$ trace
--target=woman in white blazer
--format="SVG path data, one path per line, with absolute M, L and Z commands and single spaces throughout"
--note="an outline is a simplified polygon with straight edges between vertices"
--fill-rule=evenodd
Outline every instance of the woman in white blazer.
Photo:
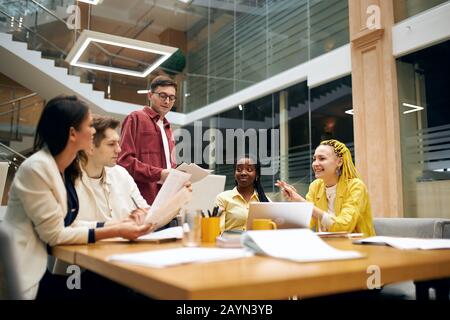
M 107 238 L 120 236 L 129 239 L 134 239 L 151 231 L 153 226 L 149 225 L 139 226 L 132 222 L 125 222 L 105 227 L 101 223 L 91 222 L 75 221 L 78 211 L 78 200 L 73 183 L 79 175 L 77 155 L 78 151 L 91 149 L 93 135 L 95 131 L 91 124 L 92 117 L 87 105 L 75 96 L 59 96 L 49 101 L 44 108 L 36 130 L 35 147 L 36 153 L 23 162 L 16 174 L 10 190 L 7 209 L 4 222 L 7 228 L 11 229 L 13 236 L 13 245 L 18 261 L 17 273 L 21 284 L 22 296 L 26 299 L 34 299 L 38 291 L 39 283 L 45 272 L 47 261 L 47 247 L 63 244 L 84 244 Z

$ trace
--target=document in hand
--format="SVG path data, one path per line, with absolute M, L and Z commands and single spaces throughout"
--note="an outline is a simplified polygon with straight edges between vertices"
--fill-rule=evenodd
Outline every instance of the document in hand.
M 412 238 L 393 237 L 379 236 L 375 236 L 354 241 L 353 243 L 358 244 L 377 244 L 388 245 L 398 249 L 409 250 L 419 249 L 421 250 L 444 249 L 450 249 L 450 239 L 434 239 Z
M 142 236 L 137 239 L 139 240 L 150 241 L 154 241 L 171 240 L 182 239 L 183 235 L 183 230 L 181 226 L 176 226 L 178 227 L 173 227 L 164 229 L 160 231 L 150 233 Z
M 255 253 L 267 255 L 272 257 L 286 259 L 301 262 L 309 262 L 333 260 L 354 259 L 364 257 L 360 252 L 339 250 L 328 245 L 309 229 L 283 229 L 281 230 L 248 231 L 244 233 L 242 241 L 244 246 L 254 251 Z
M 156 224 L 157 228 L 162 227 L 173 219 L 181 207 L 191 199 L 191 193 L 183 186 L 190 179 L 191 175 L 177 170 L 171 169 L 168 176 L 162 186 L 150 209 L 145 221 L 147 223 L 151 223 Z
M 186 164 L 187 163 L 183 163 L 176 168 L 176 169 L 183 172 L 187 173 L 191 175 L 190 181 L 193 183 L 197 182 L 201 180 L 211 173 L 214 170 L 210 170 L 204 169 L 194 163 Z
M 254 255 L 247 250 L 241 249 L 201 248 L 179 248 L 163 250 L 158 250 L 126 254 L 121 254 L 110 256 L 107 260 L 159 268 L 189 263 L 208 262 L 228 260 L 248 257 Z

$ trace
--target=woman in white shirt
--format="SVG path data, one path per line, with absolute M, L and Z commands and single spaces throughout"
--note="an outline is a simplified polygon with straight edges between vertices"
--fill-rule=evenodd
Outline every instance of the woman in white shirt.
M 17 258 L 17 273 L 21 284 L 22 296 L 26 299 L 35 299 L 38 289 L 39 283 L 45 272 L 47 263 L 47 247 L 63 244 L 84 244 L 111 237 L 123 237 L 129 239 L 134 239 L 151 231 L 153 226 L 149 225 L 139 226 L 132 222 L 126 222 L 106 227 L 95 222 L 75 221 L 79 208 L 77 195 L 73 184 L 79 173 L 77 154 L 80 150 L 89 150 L 95 130 L 92 126 L 92 117 L 87 105 L 75 96 L 58 96 L 47 103 L 43 110 L 36 130 L 35 145 L 36 153 L 23 162 L 15 176 L 10 190 L 7 209 L 4 222 L 13 235 L 13 245 Z

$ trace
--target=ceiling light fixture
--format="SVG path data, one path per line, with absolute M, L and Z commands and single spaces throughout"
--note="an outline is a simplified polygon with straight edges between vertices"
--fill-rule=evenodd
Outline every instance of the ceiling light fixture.
M 138 77 L 146 77 L 154 70 L 171 56 L 178 48 L 127 38 L 89 30 L 84 30 L 70 51 L 65 60 L 71 65 L 79 67 L 108 72 L 116 73 Z M 83 62 L 79 61 L 80 58 L 91 42 L 95 42 L 110 45 L 161 55 L 162 56 L 148 67 L 148 68 L 141 72 L 132 70 Z
M 419 106 L 406 103 L 401 104 L 406 107 L 411 108 L 411 110 L 404 111 L 403 114 L 405 114 L 419 111 L 424 109 L 423 107 Z
M 150 91 L 146 89 L 141 89 L 143 90 L 137 90 L 137 93 L 140 94 L 146 94 Z
M 77 1 L 87 3 L 89 4 L 96 5 L 102 2 L 102 0 L 79 0 Z

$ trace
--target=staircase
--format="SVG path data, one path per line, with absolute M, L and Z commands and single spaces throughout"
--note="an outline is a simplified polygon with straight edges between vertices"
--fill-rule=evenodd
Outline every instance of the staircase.
M 0 72 L 34 92 L 47 101 L 56 96 L 62 94 L 79 96 L 89 103 L 94 113 L 105 114 L 121 119 L 133 111 L 143 109 L 141 105 L 109 99 L 105 99 L 105 92 L 94 90 L 92 83 L 82 83 L 90 80 L 69 73 L 81 74 L 92 73 L 91 70 L 82 69 L 71 67 L 64 61 L 68 51 L 72 47 L 75 33 L 67 28 L 66 23 L 62 18 L 64 14 L 57 6 L 55 12 L 47 8 L 52 2 L 39 2 L 32 0 L 26 2 L 25 8 L 20 1 L 15 2 L 11 1 L 0 5 Z M 184 121 L 184 114 L 170 112 L 167 116 L 168 120 L 175 125 L 182 125 Z M 76 1 L 69 1 L 65 4 L 74 3 Z
M 97 91 L 93 90 L 92 84 L 85 83 L 81 83 L 79 76 L 69 75 L 67 69 L 62 67 L 56 67 L 53 60 L 47 59 L 41 57 L 41 52 L 27 49 L 27 44 L 22 42 L 13 41 L 11 34 L 0 33 L 0 72 L 13 79 L 33 91 L 38 93 L 42 98 L 48 100 L 59 94 L 78 95 L 90 103 L 94 113 L 108 113 L 114 116 L 121 118 L 135 110 L 141 109 L 142 106 L 113 100 L 105 99 L 103 91 Z

